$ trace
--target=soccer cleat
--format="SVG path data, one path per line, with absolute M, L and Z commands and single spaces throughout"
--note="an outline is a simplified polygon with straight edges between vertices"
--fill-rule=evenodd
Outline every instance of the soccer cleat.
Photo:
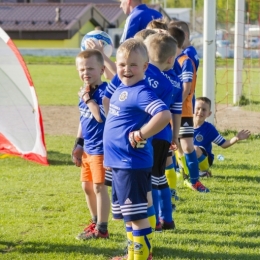
M 84 228 L 84 232 L 90 232 L 94 230 L 95 230 L 96 225 L 97 224 L 91 221 L 93 220 L 90 220 L 90 224 L 86 227 Z
M 162 232 L 162 224 L 159 222 L 157 225 L 156 223 L 155 232 L 159 232 L 157 233 Z
M 107 230 L 106 233 L 102 233 L 98 230 L 94 229 L 94 230 L 86 232 L 84 232 L 80 234 L 76 237 L 76 239 L 81 240 L 96 239 L 101 238 L 105 239 L 109 238 L 109 235 Z
M 175 225 L 174 221 L 170 222 L 162 222 L 162 229 L 165 230 L 170 230 L 175 229 Z
M 200 181 L 198 181 L 194 184 L 192 184 L 189 180 L 185 180 L 184 182 L 184 186 L 185 186 L 195 191 L 208 193 L 209 191 L 210 193 L 209 189 L 204 186 Z
M 199 171 L 199 176 L 202 177 L 212 177 L 212 174 L 210 170 L 206 171 Z
M 150 253 L 147 259 L 148 260 L 152 260 L 153 259 L 152 254 L 153 253 Z
M 200 181 L 197 181 L 196 183 L 192 185 L 193 189 L 200 192 L 205 192 L 205 193 L 209 192 L 209 189 L 204 186 Z

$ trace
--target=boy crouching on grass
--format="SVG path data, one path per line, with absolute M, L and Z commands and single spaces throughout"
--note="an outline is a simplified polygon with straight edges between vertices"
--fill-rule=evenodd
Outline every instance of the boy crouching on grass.
M 246 130 L 242 130 L 235 136 L 229 140 L 224 139 L 222 135 L 218 132 L 214 125 L 213 125 L 205 120 L 211 115 L 211 100 L 206 97 L 197 97 L 195 103 L 195 109 L 193 117 L 194 127 L 194 146 L 198 160 L 200 173 L 200 178 L 205 176 L 210 177 L 212 176 L 211 172 L 209 168 L 213 163 L 214 159 L 214 155 L 212 152 L 212 142 L 219 146 L 225 149 L 231 146 L 241 140 L 247 139 L 250 135 L 250 131 Z
M 76 142 L 72 154 L 75 165 L 79 167 L 81 166 L 81 174 L 82 188 L 85 193 L 87 203 L 92 219 L 89 226 L 88 226 L 75 238 L 79 240 L 85 240 L 95 238 L 108 238 L 109 236 L 107 228 L 110 208 L 110 201 L 107 186 L 104 185 L 105 170 L 103 166 L 103 135 L 105 120 L 105 115 L 102 103 L 102 100 L 107 83 L 101 81 L 101 77 L 104 71 L 104 60 L 102 54 L 97 50 L 88 49 L 78 54 L 76 58 L 76 65 L 79 75 L 85 86 L 78 92 L 80 99 L 79 105 L 80 115 L 80 120 Z
M 113 216 L 117 219 L 123 217 L 126 224 L 126 230 L 128 241 L 128 260 L 143 260 L 152 259 L 150 242 L 152 233 L 152 230 L 147 217 L 147 191 L 151 189 L 151 172 L 153 164 L 153 150 L 151 140 L 147 139 L 163 129 L 169 122 L 171 118 L 171 114 L 167 107 L 155 94 L 144 79 L 144 73 L 148 66 L 148 54 L 145 45 L 140 41 L 133 39 L 129 39 L 120 45 L 116 57 L 116 63 L 118 76 L 122 83 L 117 88 L 111 98 L 109 110 L 104 131 L 104 142 L 105 166 L 112 168 L 112 208 Z

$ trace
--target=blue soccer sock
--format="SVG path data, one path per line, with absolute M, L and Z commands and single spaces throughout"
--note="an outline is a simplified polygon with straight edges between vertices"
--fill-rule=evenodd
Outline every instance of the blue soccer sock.
M 194 152 L 187 154 L 185 153 L 184 155 L 186 160 L 186 164 L 188 168 L 189 172 L 190 180 L 192 184 L 195 184 L 199 179 L 199 169 L 198 162 L 195 150 L 192 151 Z
M 161 213 L 162 218 L 165 222 L 170 223 L 173 221 L 172 214 L 172 210 L 171 195 L 170 188 L 168 187 L 160 190 L 158 190 L 159 194 L 160 205 Z
M 152 195 L 154 208 L 155 212 L 156 220 L 156 225 L 159 224 L 159 209 L 160 211 L 159 204 L 159 199 L 158 190 L 156 189 L 152 189 Z

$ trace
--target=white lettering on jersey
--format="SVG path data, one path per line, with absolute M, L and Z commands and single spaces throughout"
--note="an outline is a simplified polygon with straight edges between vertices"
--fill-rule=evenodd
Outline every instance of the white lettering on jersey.
M 159 82 L 154 79 L 153 79 L 149 77 L 148 76 L 148 81 L 150 86 L 154 88 L 157 88 L 159 83 Z
M 171 82 L 173 86 L 180 89 L 181 87 L 180 86 L 180 82 L 179 81 L 175 81 L 168 75 L 162 72 L 163 75 Z
M 110 104 L 109 111 L 110 114 L 117 116 L 119 116 L 120 107 L 119 109 L 119 107 L 112 104 Z

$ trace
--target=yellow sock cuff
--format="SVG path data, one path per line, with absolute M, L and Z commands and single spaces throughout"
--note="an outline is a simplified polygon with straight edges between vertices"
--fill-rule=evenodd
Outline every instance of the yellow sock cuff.
M 176 189 L 177 183 L 177 178 L 176 173 L 174 169 L 175 168 L 169 168 L 171 169 L 167 169 L 166 168 L 165 173 L 169 187 L 171 188 L 169 189 Z

